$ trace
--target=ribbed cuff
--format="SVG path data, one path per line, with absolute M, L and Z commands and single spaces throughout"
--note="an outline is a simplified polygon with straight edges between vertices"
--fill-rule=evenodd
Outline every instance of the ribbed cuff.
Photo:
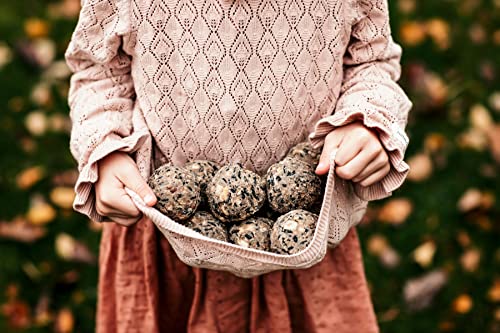
M 107 136 L 104 141 L 95 148 L 91 154 L 88 161 L 80 171 L 75 187 L 76 196 L 73 205 L 73 209 L 78 212 L 86 215 L 91 219 L 98 222 L 102 222 L 105 218 L 96 212 L 95 205 L 94 183 L 98 180 L 98 173 L 97 162 L 111 153 L 117 151 L 129 153 L 136 151 L 144 142 L 150 134 L 142 132 L 138 132 L 124 138 L 114 134 Z
M 373 128 L 377 130 L 381 142 L 388 154 L 391 165 L 389 173 L 380 181 L 372 185 L 366 187 L 354 182 L 354 192 L 362 199 L 368 201 L 383 199 L 391 195 L 393 191 L 400 187 L 406 178 L 409 171 L 409 165 L 403 161 L 404 156 L 409 140 L 404 130 L 397 125 L 390 122 L 380 113 L 374 113 L 366 114 L 357 110 L 348 110 L 344 109 L 340 112 L 338 110 L 332 115 L 322 119 L 317 123 L 313 132 L 309 137 L 313 145 L 317 148 L 323 145 L 325 136 L 336 128 L 343 126 L 358 120 L 362 121 L 365 126 L 369 128 Z

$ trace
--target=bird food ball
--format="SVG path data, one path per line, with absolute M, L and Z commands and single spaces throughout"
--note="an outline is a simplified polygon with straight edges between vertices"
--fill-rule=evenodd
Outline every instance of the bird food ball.
M 294 254 L 306 248 L 312 240 L 315 228 L 318 218 L 316 214 L 303 210 L 293 210 L 282 216 L 277 219 L 272 228 L 270 238 L 272 251 L 281 254 Z
M 206 189 L 208 184 L 209 184 L 219 168 L 219 165 L 214 162 L 206 160 L 196 160 L 185 164 L 184 168 L 192 172 L 195 176 L 196 181 L 199 183 L 201 192 L 201 199 L 202 203 L 207 203 L 206 193 Z
M 293 157 L 307 163 L 314 167 L 319 163 L 320 158 L 321 154 L 321 150 L 315 148 L 308 142 L 302 142 L 291 148 L 288 153 L 286 157 Z
M 216 217 L 225 222 L 238 221 L 244 220 L 256 213 L 263 205 L 266 198 L 265 183 L 259 175 L 249 170 L 244 169 L 241 164 L 235 163 L 223 167 L 217 172 L 207 188 L 207 194 L 209 206 L 212 212 Z
M 234 225 L 230 228 L 229 233 L 230 240 L 234 243 L 242 247 L 263 250 L 269 250 L 270 246 L 270 232 L 273 221 L 269 219 L 261 217 L 251 218 Z
M 177 221 L 181 221 L 185 220 L 194 214 L 201 200 L 200 193 L 200 186 L 196 181 L 193 173 L 183 168 L 171 165 L 164 165 L 155 170 L 149 179 L 148 184 L 154 192 L 158 200 L 156 207 L 163 213 L 169 217 Z
M 314 169 L 310 165 L 292 157 L 286 157 L 285 159 L 271 166 L 268 170 L 266 176 L 267 195 L 270 208 L 280 213 L 285 213 L 295 209 L 308 209 L 317 200 L 321 193 L 321 179 L 314 173 Z
M 215 218 L 211 213 L 204 211 L 197 211 L 187 222 L 185 226 L 205 236 L 216 239 L 222 241 L 228 241 L 228 235 L 227 230 L 224 224 Z

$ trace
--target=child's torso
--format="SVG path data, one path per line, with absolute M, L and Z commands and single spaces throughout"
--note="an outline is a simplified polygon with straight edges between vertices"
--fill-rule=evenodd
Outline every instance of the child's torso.
M 349 2 L 334 0 L 261 0 L 257 1 L 183 0 L 132 1 L 131 16 L 133 31 L 130 51 L 133 55 L 132 73 L 137 94 L 137 100 L 158 147 L 167 158 L 176 164 L 197 158 L 207 158 L 223 163 L 239 161 L 254 170 L 263 171 L 273 162 L 282 158 L 290 146 L 304 139 L 320 118 L 332 112 L 339 94 L 342 77 L 342 59 L 349 40 L 351 24 L 346 20 Z

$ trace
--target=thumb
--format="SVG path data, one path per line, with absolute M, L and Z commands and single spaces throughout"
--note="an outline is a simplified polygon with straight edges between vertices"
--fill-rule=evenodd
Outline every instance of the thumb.
M 338 128 L 329 133 L 325 138 L 325 142 L 322 151 L 319 162 L 316 169 L 316 174 L 321 176 L 329 172 L 330 166 L 330 156 L 333 151 L 340 146 L 344 136 L 344 133 Z
M 131 166 L 125 169 L 126 170 L 126 174 L 121 173 L 119 176 L 120 181 L 127 187 L 139 195 L 148 206 L 153 206 L 157 203 L 157 199 L 153 191 L 146 182 L 141 175 L 137 167 L 133 161 Z

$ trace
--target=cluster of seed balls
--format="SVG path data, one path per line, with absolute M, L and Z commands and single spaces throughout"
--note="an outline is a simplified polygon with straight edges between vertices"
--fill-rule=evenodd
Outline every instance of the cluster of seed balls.
M 221 167 L 212 161 L 201 160 L 189 162 L 182 167 L 167 164 L 155 170 L 148 182 L 158 198 L 157 208 L 167 216 L 206 236 L 223 241 L 229 241 L 240 246 L 284 254 L 294 254 L 306 248 L 313 236 L 321 203 L 322 181 L 313 171 L 319 160 L 320 152 L 305 141 L 292 148 L 283 160 L 269 167 L 265 175 L 260 176 L 236 163 Z

